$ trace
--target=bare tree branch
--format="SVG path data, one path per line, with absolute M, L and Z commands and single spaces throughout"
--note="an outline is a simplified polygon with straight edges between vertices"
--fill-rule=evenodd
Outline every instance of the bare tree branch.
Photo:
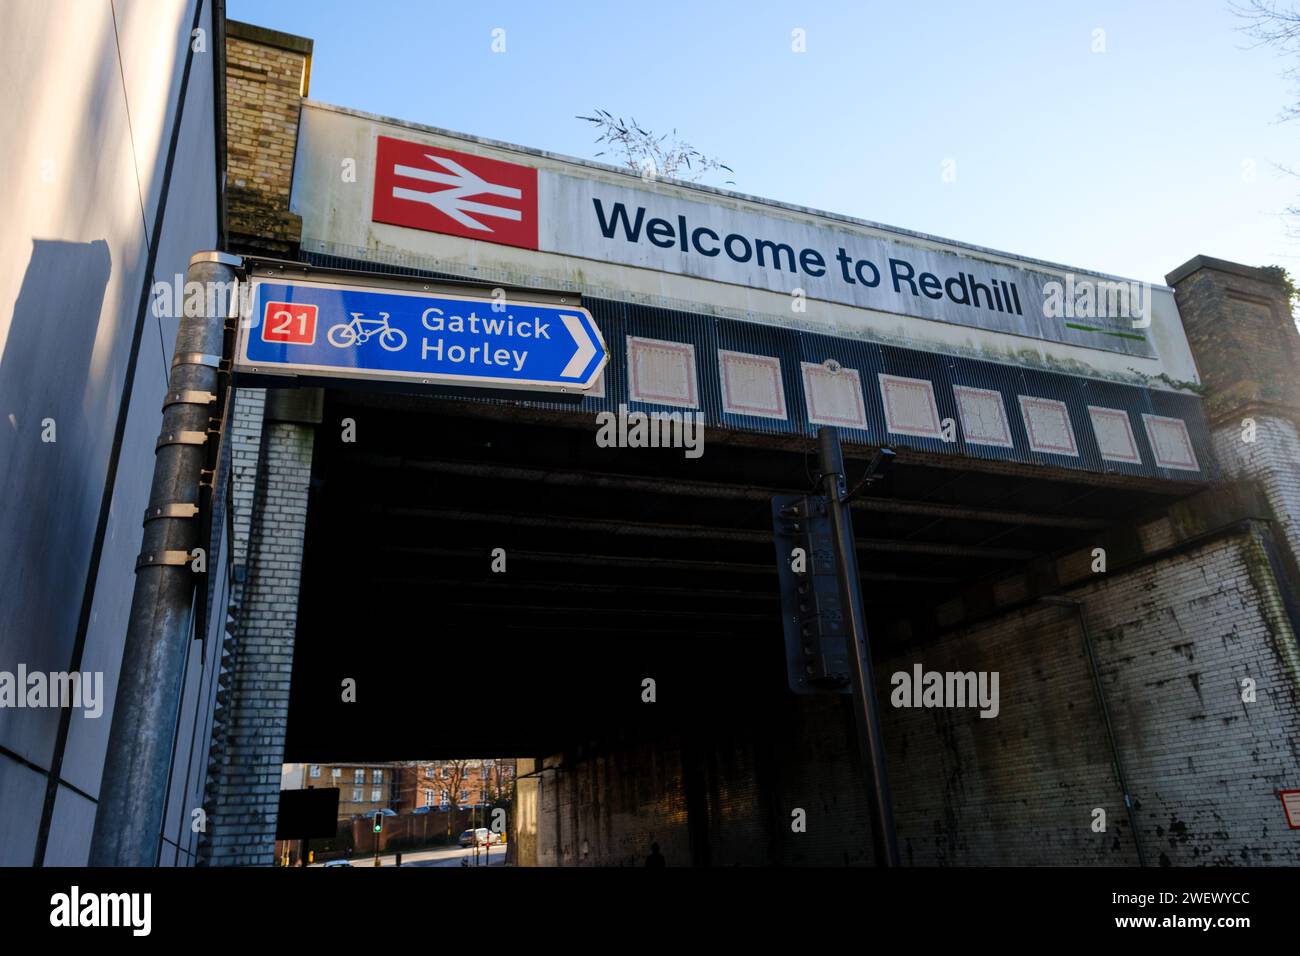
M 1283 68 L 1283 75 L 1300 84 L 1300 6 L 1293 2 L 1285 3 L 1280 0 L 1247 0 L 1229 4 L 1230 10 L 1243 21 L 1241 32 L 1255 40 L 1255 47 L 1271 47 L 1281 55 L 1293 62 Z M 1300 102 L 1284 107 L 1280 118 L 1287 121 L 1300 117 Z
M 633 116 L 628 124 L 620 117 L 616 118 L 606 110 L 596 108 L 591 116 L 580 115 L 575 118 L 592 123 L 600 130 L 595 142 L 609 146 L 630 170 L 644 176 L 665 176 L 697 182 L 704 176 L 715 170 L 724 170 L 729 173 L 735 173 L 733 169 L 715 158 L 708 157 L 699 150 L 678 138 L 676 128 L 669 134 L 656 135 L 640 126 Z M 734 180 L 727 180 L 726 184 L 734 185 Z M 606 155 L 603 149 L 596 156 Z

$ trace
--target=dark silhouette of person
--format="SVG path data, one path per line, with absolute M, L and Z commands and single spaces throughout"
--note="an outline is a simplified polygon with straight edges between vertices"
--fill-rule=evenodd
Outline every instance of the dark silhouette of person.
M 662 868 L 666 866 L 666 860 L 660 851 L 659 843 L 653 841 L 650 848 L 651 851 L 644 864 L 648 868 Z

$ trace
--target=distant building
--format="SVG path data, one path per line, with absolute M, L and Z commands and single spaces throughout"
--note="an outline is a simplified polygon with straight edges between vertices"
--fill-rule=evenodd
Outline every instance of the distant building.
M 394 809 L 402 813 L 425 807 L 444 809 L 451 806 L 464 807 L 494 803 L 510 797 L 515 774 L 515 759 L 477 759 L 473 760 L 410 761 L 398 767 Z
M 281 789 L 336 788 L 340 791 L 338 815 L 340 820 L 384 809 L 397 809 L 397 775 L 401 765 L 394 763 L 337 763 L 323 764 L 296 763 L 284 765 Z

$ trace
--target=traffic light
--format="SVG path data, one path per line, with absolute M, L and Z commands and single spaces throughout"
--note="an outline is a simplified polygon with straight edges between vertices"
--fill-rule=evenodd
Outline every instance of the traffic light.
M 377 834 L 381 832 L 382 828 L 383 814 L 380 812 L 375 812 L 373 818 L 373 832 Z
M 846 622 L 841 600 L 829 505 L 825 496 L 780 495 L 773 498 L 772 509 L 789 684 L 794 693 L 847 693 L 851 691 Z

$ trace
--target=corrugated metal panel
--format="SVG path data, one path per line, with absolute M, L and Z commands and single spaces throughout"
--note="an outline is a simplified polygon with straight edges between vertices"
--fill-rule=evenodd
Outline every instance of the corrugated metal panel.
M 946 376 L 951 386 L 994 393 L 1001 404 L 996 416 L 989 417 L 986 424 L 991 434 L 979 441 L 968 433 L 968 428 L 961 428 L 955 453 L 993 460 L 1023 460 L 1019 450 L 1028 446 L 1017 407 L 1016 395 L 1023 387 L 1023 380 L 1017 367 L 977 361 L 966 358 L 945 356 Z M 998 425 L 1006 425 L 1006 437 L 1015 444 L 1011 447 L 990 443 L 1002 433 Z M 954 406 L 958 405 L 954 391 Z M 960 417 L 960 407 L 954 412 Z
M 638 304 L 583 297 L 604 336 L 611 355 L 604 376 L 604 395 L 584 397 L 577 408 L 582 415 L 618 410 L 620 404 L 641 410 L 688 411 L 679 407 L 630 401 L 627 376 L 627 340 L 629 336 L 689 344 L 694 348 L 698 409 L 709 427 L 764 433 L 815 435 L 801 363 L 835 366 L 858 373 L 866 428 L 841 426 L 845 442 L 916 449 L 930 452 L 1120 474 L 1188 480 L 1214 479 L 1218 473 L 1199 397 L 961 357 Z M 729 412 L 724 408 L 718 350 L 779 358 L 786 413 L 785 419 Z M 931 382 L 938 419 L 950 429 L 953 439 L 890 432 L 879 380 L 881 374 Z M 1021 396 L 1064 403 L 1077 454 L 1035 450 L 1031 445 L 1020 401 Z M 1010 447 L 972 438 L 964 421 L 954 385 L 983 390 L 1000 396 Z M 1175 418 L 1184 422 L 1199 468 L 1195 470 L 1159 466 L 1144 423 L 1143 414 Z M 1125 412 L 1141 464 L 1103 458 L 1088 405 Z M 311 265 L 446 279 L 466 278 L 385 263 L 373 263 L 306 252 L 303 257 Z M 574 411 L 574 405 L 544 398 L 506 399 L 458 393 L 457 399 Z
M 737 353 L 780 359 L 780 378 L 786 418 L 780 419 L 752 415 L 727 413 L 723 411 L 720 396 L 715 419 L 724 427 L 771 434 L 786 434 L 807 429 L 803 414 L 804 405 L 798 365 L 787 358 L 798 351 L 798 333 L 790 329 L 717 318 L 715 325 L 718 348 Z M 705 366 L 717 378 L 718 359 L 704 359 Z

